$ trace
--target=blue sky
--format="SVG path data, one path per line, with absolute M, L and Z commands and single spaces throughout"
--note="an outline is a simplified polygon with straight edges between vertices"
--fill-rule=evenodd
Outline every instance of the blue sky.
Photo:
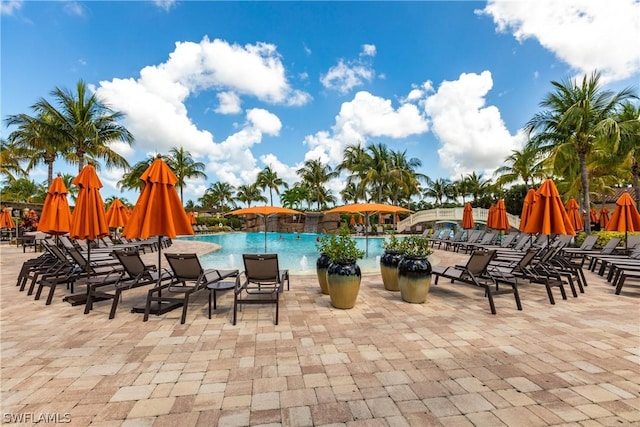
M 565 0 L 462 2 L 211 2 L 197 1 L 43 2 L 2 0 L 1 29 L 1 116 L 30 112 L 29 106 L 58 87 L 72 89 L 80 78 L 86 81 L 110 107 L 126 114 L 124 124 L 137 139 L 133 147 L 112 146 L 133 164 L 149 155 L 182 146 L 207 165 L 207 179 L 188 182 L 184 199 L 196 200 L 211 183 L 220 180 L 236 185 L 253 182 L 257 173 L 269 164 L 289 184 L 298 180 L 295 172 L 305 160 L 319 158 L 335 167 L 346 144 L 381 142 L 423 162 L 420 172 L 432 177 L 458 178 L 473 171 L 489 177 L 511 152 L 526 142 L 520 130 L 539 109 L 539 102 L 551 89 L 550 81 L 568 79 L 600 70 L 609 89 L 638 85 L 640 73 L 640 2 L 631 0 L 583 1 Z M 120 192 L 115 185 L 123 171 L 100 168 L 104 197 L 119 195 L 134 203 L 138 194 Z M 55 171 L 77 174 L 77 168 L 57 161 Z M 44 165 L 30 175 L 38 182 L 47 179 Z M 344 182 L 338 179 L 330 185 L 336 195 Z M 2 138 L 12 130 L 2 126 Z

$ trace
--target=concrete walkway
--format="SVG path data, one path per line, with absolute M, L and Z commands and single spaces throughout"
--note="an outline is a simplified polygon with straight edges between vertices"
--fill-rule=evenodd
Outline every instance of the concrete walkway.
M 556 305 L 550 305 L 542 285 L 523 284 L 520 288 L 524 311 L 517 311 L 511 295 L 496 297 L 497 316 L 492 315 L 481 291 L 444 281 L 432 289 L 425 304 L 417 305 L 402 302 L 399 294 L 384 290 L 379 273 L 364 277 L 355 309 L 335 310 L 312 277 L 292 277 L 291 290 L 284 293 L 279 326 L 273 326 L 273 307 L 245 307 L 236 326 L 231 325 L 232 294 L 222 294 L 212 320 L 207 319 L 207 294 L 201 293 L 190 305 L 186 325 L 179 324 L 180 310 L 142 322 L 142 315 L 131 313 L 130 308 L 144 300 L 145 288 L 126 292 L 114 320 L 108 320 L 109 302 L 97 303 L 90 315 L 62 301 L 65 289 L 59 289 L 51 306 L 18 290 L 14 283 L 23 260 L 35 256 L 4 244 L 0 245 L 1 397 L 2 423 L 67 422 L 76 426 L 232 426 L 265 425 L 310 426 L 333 425 L 364 426 L 455 426 L 640 425 L 640 287 L 629 285 L 620 297 L 599 277 L 587 272 L 589 284 L 583 295 L 563 301 L 556 291 Z M 208 252 L 207 244 L 176 241 L 167 252 Z M 433 261 L 445 265 L 464 262 L 464 255 L 436 251 Z M 157 254 L 146 254 L 147 261 L 157 260 Z

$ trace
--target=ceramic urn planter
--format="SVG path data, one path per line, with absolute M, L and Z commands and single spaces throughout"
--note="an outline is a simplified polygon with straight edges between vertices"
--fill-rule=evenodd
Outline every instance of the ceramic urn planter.
M 398 282 L 402 299 L 407 302 L 412 303 L 424 303 L 430 288 L 432 268 L 426 256 L 415 257 L 405 256 L 398 265 Z
M 327 281 L 327 270 L 331 262 L 330 258 L 326 253 L 322 253 L 318 258 L 316 262 L 316 268 L 317 276 L 320 287 L 323 294 L 328 295 L 329 293 Z
M 398 282 L 398 273 L 397 268 L 399 263 L 403 257 L 402 253 L 395 251 L 385 251 L 380 259 L 380 268 L 384 289 L 391 291 L 398 291 L 400 290 Z
M 353 262 L 332 262 L 327 269 L 327 281 L 328 289 L 332 306 L 339 309 L 349 309 L 354 307 L 358 296 L 361 280 L 361 270 L 357 263 Z

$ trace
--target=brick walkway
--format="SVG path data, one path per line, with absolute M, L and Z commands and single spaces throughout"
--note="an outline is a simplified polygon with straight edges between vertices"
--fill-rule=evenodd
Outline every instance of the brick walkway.
M 97 303 L 90 315 L 61 301 L 63 288 L 49 307 L 15 288 L 16 274 L 24 259 L 34 256 L 2 244 L 0 252 L 2 423 L 54 417 L 78 426 L 213 426 L 283 425 L 294 426 L 346 425 L 351 426 L 453 426 L 640 425 L 640 288 L 631 285 L 618 297 L 600 277 L 587 273 L 589 287 L 578 297 L 562 301 L 556 290 L 556 306 L 549 305 L 544 286 L 527 284 L 520 287 L 524 310 L 519 313 L 511 296 L 496 296 L 497 315 L 491 315 L 486 299 L 479 290 L 444 282 L 432 288 L 425 305 L 402 303 L 399 294 L 383 290 L 379 274 L 364 276 L 356 308 L 347 311 L 331 308 L 329 297 L 321 294 L 315 277 L 292 277 L 291 290 L 284 293 L 279 326 L 273 326 L 273 308 L 245 307 L 236 326 L 230 325 L 232 294 L 221 294 L 213 319 L 207 319 L 206 293 L 197 296 L 191 304 L 185 326 L 179 323 L 180 310 L 142 322 L 142 316 L 128 311 L 144 298 L 145 288 L 126 293 L 114 320 L 108 320 L 109 303 Z M 465 256 L 436 251 L 433 262 L 447 265 L 460 262 Z M 205 251 L 209 248 L 178 242 L 169 251 Z M 149 262 L 158 255 L 147 254 Z

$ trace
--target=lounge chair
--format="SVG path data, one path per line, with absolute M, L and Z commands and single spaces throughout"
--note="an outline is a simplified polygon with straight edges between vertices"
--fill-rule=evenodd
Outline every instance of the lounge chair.
M 511 285 L 511 289 L 499 289 L 497 280 L 487 271 L 491 261 L 495 255 L 495 250 L 484 251 L 478 250 L 472 253 L 465 265 L 457 265 L 446 267 L 437 266 L 433 267 L 432 273 L 435 277 L 434 285 L 438 285 L 438 281 L 440 277 L 450 279 L 451 283 L 457 282 L 468 285 L 472 285 L 483 289 L 489 302 L 491 313 L 495 315 L 496 311 L 493 296 L 506 293 L 514 294 L 518 310 L 522 309 L 517 289 L 517 282 L 504 280 L 499 283 Z
M 164 269 L 158 273 L 156 265 L 145 265 L 137 251 L 114 251 L 113 254 L 119 262 L 122 268 L 117 279 L 114 283 L 99 283 L 99 282 L 88 284 L 88 294 L 84 313 L 88 314 L 93 307 L 93 303 L 98 297 L 100 300 L 109 299 L 113 299 L 109 317 L 109 319 L 113 319 L 123 291 L 149 285 L 159 285 L 164 281 L 174 279 L 168 270 Z M 114 294 L 101 289 L 107 285 L 113 285 Z
M 247 304 L 275 304 L 275 318 L 274 322 L 277 326 L 279 318 L 279 295 L 283 290 L 285 281 L 287 284 L 287 289 L 289 289 L 289 277 L 288 270 L 280 270 L 278 260 L 277 254 L 243 254 L 244 272 L 244 281 L 237 286 L 234 292 L 233 319 L 233 324 L 236 324 L 237 316 L 237 312 L 240 306 Z
M 165 257 L 168 262 L 172 272 L 173 280 L 169 283 L 155 287 L 148 292 L 143 320 L 147 321 L 151 312 L 151 307 L 152 303 L 157 303 L 159 308 L 158 313 L 163 313 L 162 304 L 167 302 L 168 310 L 182 306 L 181 324 L 185 323 L 190 298 L 199 291 L 206 290 L 208 284 L 219 282 L 228 278 L 235 278 L 238 274 L 238 270 L 223 270 L 211 269 L 203 270 L 197 254 L 193 253 L 182 254 L 178 253 L 165 253 Z

